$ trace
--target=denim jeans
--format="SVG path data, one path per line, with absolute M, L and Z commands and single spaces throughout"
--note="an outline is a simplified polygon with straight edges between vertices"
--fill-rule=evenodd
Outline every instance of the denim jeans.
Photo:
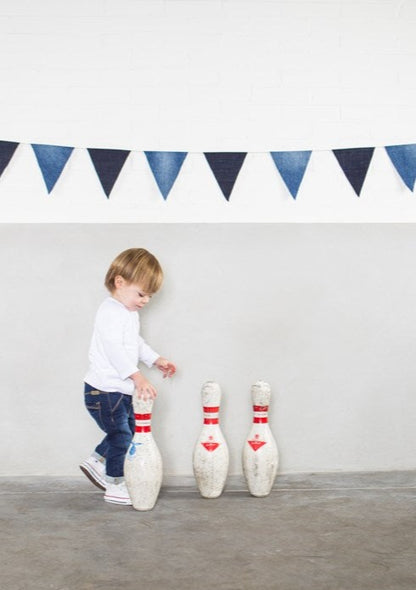
M 95 448 L 95 454 L 106 459 L 106 473 L 108 482 L 118 483 L 124 476 L 124 460 L 134 433 L 135 421 L 131 396 L 118 392 L 110 393 L 97 390 L 85 383 L 85 404 L 88 411 L 106 435 L 99 445 Z

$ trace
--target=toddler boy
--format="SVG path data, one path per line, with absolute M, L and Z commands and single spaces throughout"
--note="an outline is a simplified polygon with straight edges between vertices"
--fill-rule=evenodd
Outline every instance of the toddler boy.
M 138 397 L 145 400 L 156 398 L 156 390 L 138 369 L 138 363 L 143 362 L 149 367 L 154 365 L 163 373 L 163 377 L 172 377 L 176 371 L 175 365 L 155 352 L 141 337 L 138 312 L 160 288 L 163 278 L 163 272 L 157 259 L 145 249 L 133 248 L 120 253 L 110 266 L 105 279 L 105 285 L 110 293 L 97 311 L 89 353 L 89 366 L 85 379 L 85 404 L 88 411 L 106 435 L 90 457 L 79 466 L 85 475 L 98 487 L 105 490 L 104 500 L 111 503 L 132 505 L 124 480 L 124 459 L 133 436 L 135 423 L 132 401 L 133 391 L 137 391 Z

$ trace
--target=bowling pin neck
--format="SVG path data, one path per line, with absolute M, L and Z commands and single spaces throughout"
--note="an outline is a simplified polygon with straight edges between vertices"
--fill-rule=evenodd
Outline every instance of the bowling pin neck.
M 138 398 L 136 391 L 133 396 L 133 404 L 134 412 L 138 414 L 147 414 L 152 412 L 153 406 L 153 401 L 152 399 L 146 400 L 146 401 L 140 398 Z
M 221 391 L 220 387 L 217 383 L 212 381 L 209 381 L 204 384 L 201 394 L 202 398 L 202 403 L 204 407 L 209 406 L 219 406 L 221 399 Z
M 256 424 L 263 424 L 268 423 L 268 411 L 269 407 L 267 405 L 263 406 L 257 405 L 253 405 L 253 423 Z
M 219 406 L 205 406 L 203 407 L 204 419 L 204 425 L 208 425 L 219 424 Z
M 141 414 L 136 413 L 134 414 L 135 420 L 135 432 L 138 433 L 150 433 L 151 431 L 151 413 Z
M 270 404 L 271 392 L 270 385 L 263 381 L 259 381 L 253 385 L 251 389 L 252 401 L 253 405 L 262 406 L 267 406 Z

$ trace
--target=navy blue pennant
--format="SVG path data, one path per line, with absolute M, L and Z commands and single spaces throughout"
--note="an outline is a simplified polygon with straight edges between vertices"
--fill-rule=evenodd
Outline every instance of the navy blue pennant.
M 10 161 L 13 156 L 16 149 L 19 144 L 15 142 L 4 141 L 0 141 L 0 177 L 8 165 Z
M 178 175 L 184 161 L 187 155 L 187 152 L 177 152 L 155 151 L 144 151 L 145 154 L 156 181 L 164 199 L 166 200 L 171 189 Z
M 32 146 L 45 182 L 48 192 L 51 193 L 65 166 L 74 148 L 72 147 L 58 146 L 39 144 L 32 144 Z
M 293 198 L 296 199 L 297 194 L 311 156 L 312 151 L 282 151 L 278 152 L 270 152 L 273 160 Z
M 204 154 L 213 173 L 227 201 L 228 202 L 236 180 L 247 154 L 240 152 L 209 152 Z
M 123 166 L 130 152 L 126 150 L 94 148 L 87 148 L 99 179 L 107 197 L 109 197 L 111 192 Z
M 375 147 L 370 147 L 368 148 L 358 148 L 336 149 L 333 152 L 344 173 L 357 195 L 359 196 L 371 161 Z
M 416 178 L 416 144 L 404 144 L 406 145 L 386 146 L 385 148 L 392 162 L 403 181 L 410 190 L 413 192 Z

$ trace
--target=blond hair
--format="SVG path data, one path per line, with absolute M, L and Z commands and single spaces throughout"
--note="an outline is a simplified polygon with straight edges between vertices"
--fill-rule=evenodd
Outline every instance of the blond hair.
M 105 286 L 112 294 L 115 289 L 115 277 L 120 276 L 129 283 L 138 284 L 146 293 L 151 294 L 158 291 L 163 281 L 163 272 L 159 263 L 155 256 L 146 250 L 141 248 L 132 248 L 122 252 L 113 260 L 107 272 L 105 279 Z

